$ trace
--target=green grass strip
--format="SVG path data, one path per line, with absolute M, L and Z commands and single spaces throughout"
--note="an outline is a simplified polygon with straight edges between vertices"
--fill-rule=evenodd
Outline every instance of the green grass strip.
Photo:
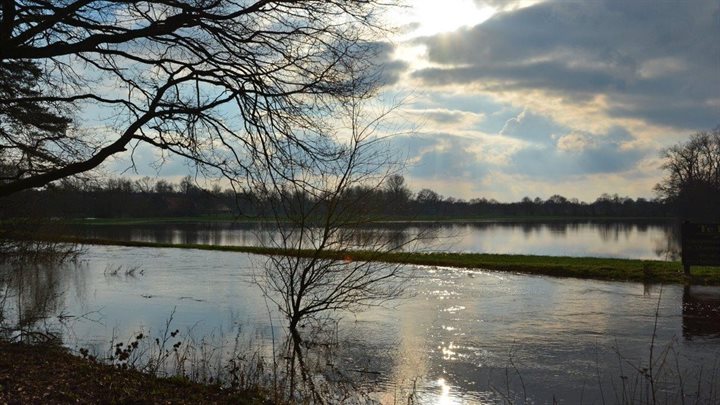
M 527 274 L 600 280 L 711 285 L 720 285 L 720 268 L 704 267 L 693 267 L 691 277 L 685 277 L 680 263 L 663 261 L 581 257 L 567 257 L 469 253 L 444 253 L 438 252 L 426 253 L 404 252 L 381 253 L 362 251 L 343 252 L 335 251 L 324 251 L 321 257 L 343 260 L 368 261 L 434 266 L 442 266 L 503 271 Z M 295 250 L 263 247 L 241 246 L 225 246 L 194 244 L 181 244 L 77 238 L 63 238 L 63 241 L 82 244 L 127 246 L 134 247 L 196 249 L 203 250 L 237 252 L 265 255 L 289 255 L 299 257 L 312 257 L 317 253 L 312 250 Z

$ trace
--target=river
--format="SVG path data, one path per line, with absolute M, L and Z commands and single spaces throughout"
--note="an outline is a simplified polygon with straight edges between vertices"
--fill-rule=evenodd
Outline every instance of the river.
M 407 403 L 407 393 L 413 390 L 419 403 L 500 403 L 507 399 L 537 403 L 614 403 L 624 395 L 642 389 L 645 379 L 640 370 L 648 367 L 652 345 L 655 378 L 659 395 L 673 399 L 682 390 L 690 403 L 700 394 L 707 404 L 717 400 L 720 387 L 720 288 L 676 285 L 663 286 L 521 275 L 477 269 L 469 270 L 416 266 L 407 297 L 356 314 L 336 313 L 335 350 L 326 360 L 333 368 L 360 381 L 371 397 L 385 403 Z M 111 342 L 130 342 L 140 331 L 151 338 L 162 337 L 165 330 L 178 330 L 185 341 L 213 341 L 213 347 L 237 345 L 266 353 L 284 334 L 279 314 L 265 300 L 253 281 L 265 258 L 240 253 L 191 250 L 89 246 L 79 262 L 57 267 L 0 268 L 7 303 L 21 308 L 19 317 L 8 310 L 6 321 L 42 323 L 57 331 L 67 346 L 102 355 L 111 352 Z
M 519 222 L 505 221 L 436 223 L 432 222 L 394 223 L 378 223 L 355 234 L 359 238 L 381 238 L 385 242 L 422 251 L 438 251 L 566 256 L 580 256 L 667 260 L 673 260 L 679 257 L 679 234 L 677 226 L 667 221 L 603 221 L 580 220 L 576 221 Z M 274 228 L 255 223 L 213 223 L 105 225 L 79 226 L 70 230 L 77 235 L 94 238 L 167 243 L 254 246 L 262 245 L 268 246 L 277 233 Z

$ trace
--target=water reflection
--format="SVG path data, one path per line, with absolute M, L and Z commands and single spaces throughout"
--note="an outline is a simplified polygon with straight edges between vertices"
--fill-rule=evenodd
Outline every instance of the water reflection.
M 655 247 L 654 251 L 659 259 L 669 261 L 679 261 L 681 258 L 681 237 L 680 228 L 676 226 L 672 226 L 663 230 L 663 236 L 658 236 L 655 240 Z
M 507 400 L 522 402 L 526 392 L 532 403 L 550 403 L 554 397 L 568 404 L 599 397 L 602 389 L 622 386 L 621 376 L 632 376 L 629 365 L 646 366 L 655 323 L 657 327 L 655 341 L 656 353 L 677 353 L 678 368 L 691 371 L 683 375 L 685 387 L 702 385 L 701 394 L 720 388 L 720 381 L 708 379 L 720 358 L 720 335 L 717 312 L 720 301 L 720 288 L 647 285 L 526 276 L 484 271 L 421 267 L 412 283 L 413 295 L 388 307 L 380 307 L 357 314 L 340 313 L 328 339 L 310 338 L 302 359 L 326 381 L 363 381 L 375 399 L 384 403 L 407 403 L 410 397 L 417 403 L 495 403 Z M 163 330 L 170 314 L 174 312 L 173 329 L 193 332 L 195 337 L 222 336 L 217 343 L 233 345 L 237 334 L 263 348 L 263 356 L 271 356 L 274 348 L 283 353 L 284 336 L 277 311 L 267 305 L 250 280 L 259 257 L 228 252 L 99 247 L 90 247 L 84 263 L 55 269 L 31 269 L 16 277 L 4 267 L 0 273 L 3 296 L 24 308 L 16 319 L 57 321 L 55 311 L 76 315 L 95 311 L 103 316 L 99 322 L 79 320 L 63 338 L 69 346 L 105 349 L 111 339 L 127 342 L 141 330 L 153 336 Z M 673 399 L 679 390 L 677 378 L 669 377 L 663 384 L 663 395 Z M 107 270 L 121 267 L 125 270 L 141 266 L 143 276 L 107 275 Z M 702 376 L 694 372 L 701 366 Z M 659 301 L 659 316 L 654 318 Z M 337 343 L 324 345 L 326 339 Z
M 720 338 L 720 291 L 718 288 L 702 286 L 685 286 L 683 292 L 682 308 L 683 320 L 683 335 L 686 339 L 690 340 L 698 338 Z
M 676 260 L 679 256 L 679 230 L 674 224 L 662 222 L 560 221 L 546 222 L 483 222 L 461 223 L 380 223 L 351 233 L 355 246 L 367 246 L 368 240 L 388 246 L 428 251 L 443 251 L 574 256 L 616 257 L 622 258 Z M 73 232 L 82 236 L 105 239 L 141 241 L 167 243 L 257 246 L 271 246 L 278 235 L 274 228 L 256 223 L 202 223 L 198 224 L 146 224 L 129 226 L 117 225 L 102 226 L 98 225 L 76 227 Z
M 65 301 L 68 294 L 73 294 L 74 299 L 84 302 L 86 291 L 85 284 L 86 280 L 85 273 L 86 267 L 79 263 L 74 263 L 70 266 L 60 266 L 41 264 L 6 264 L 0 265 L 0 334 L 5 338 L 27 341 L 63 339 L 64 326 L 78 316 L 66 311 Z

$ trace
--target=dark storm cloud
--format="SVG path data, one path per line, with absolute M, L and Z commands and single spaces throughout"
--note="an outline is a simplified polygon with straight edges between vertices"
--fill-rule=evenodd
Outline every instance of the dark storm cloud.
M 609 111 L 614 116 L 640 118 L 655 123 L 695 129 L 711 127 L 720 122 L 720 113 L 717 101 L 720 96 L 720 13 L 717 0 L 649 2 L 645 1 L 598 0 L 573 2 L 552 1 L 513 11 L 503 12 L 475 27 L 421 39 L 427 46 L 429 60 L 441 66 L 418 71 L 414 74 L 430 85 L 474 83 L 488 83 L 503 89 L 540 89 L 558 93 L 574 99 L 584 99 L 600 94 L 608 95 Z

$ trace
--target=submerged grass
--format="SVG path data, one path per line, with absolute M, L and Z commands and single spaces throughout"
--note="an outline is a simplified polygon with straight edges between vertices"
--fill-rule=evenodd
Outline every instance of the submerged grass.
M 605 258 L 519 255 L 471 253 L 454 253 L 432 252 L 428 253 L 404 252 L 381 253 L 362 251 L 345 252 L 325 251 L 322 257 L 351 261 L 373 261 L 420 265 L 483 269 L 560 277 L 569 277 L 601 280 L 714 285 L 720 285 L 720 268 L 704 267 L 692 267 L 692 276 L 686 277 L 680 262 Z M 197 249 L 204 250 L 238 252 L 266 255 L 289 255 L 303 257 L 311 257 L 317 254 L 314 250 L 299 250 L 246 246 L 224 246 L 193 244 L 176 244 L 134 241 L 121 241 L 102 239 L 72 238 L 63 238 L 63 241 L 84 244 L 111 245 L 138 247 Z

